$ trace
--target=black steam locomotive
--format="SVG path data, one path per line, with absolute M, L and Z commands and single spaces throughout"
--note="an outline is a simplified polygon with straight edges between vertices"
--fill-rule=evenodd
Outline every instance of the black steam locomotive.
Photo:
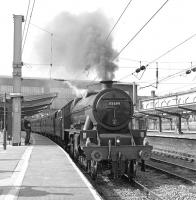
M 62 108 L 62 109 L 51 114 L 37 119 L 33 119 L 31 122 L 32 131 L 43 134 L 53 139 L 59 143 L 69 152 L 73 159 L 80 163 L 95 179 L 98 173 L 110 173 L 115 177 L 119 177 L 124 174 L 128 175 L 130 179 L 135 178 L 138 160 L 143 162 L 142 168 L 144 168 L 144 161 L 150 158 L 152 147 L 143 143 L 146 135 L 146 130 L 132 129 L 134 120 L 133 117 L 133 103 L 129 95 L 123 90 L 116 88 L 108 87 L 113 82 L 107 81 L 107 87 L 109 88 L 106 88 L 97 93 L 90 93 L 82 98 L 77 98 L 71 101 Z

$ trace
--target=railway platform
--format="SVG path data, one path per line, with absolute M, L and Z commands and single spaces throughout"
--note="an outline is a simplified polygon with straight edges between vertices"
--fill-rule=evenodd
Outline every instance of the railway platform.
M 174 132 L 167 131 L 163 132 L 148 131 L 146 140 L 147 140 L 149 144 L 153 146 L 153 152 L 152 157 L 156 159 L 160 159 L 172 163 L 178 164 L 185 167 L 196 170 L 196 133 L 192 132 L 184 132 L 183 134 L 179 134 Z
M 8 144 L 6 150 L 3 150 L 3 146 L 0 147 L 0 200 L 16 200 L 14 199 L 23 200 L 29 199 L 36 200 L 36 199 L 43 200 L 47 199 L 58 200 L 84 200 L 100 200 L 102 199 L 89 182 L 78 169 L 66 152 L 53 142 L 47 138 L 37 134 L 31 134 L 31 141 L 32 145 L 24 146 L 22 141 L 21 146 L 12 146 Z
M 183 131 L 183 133 L 181 134 L 177 133 L 173 131 L 166 131 L 162 132 L 150 130 L 148 131 L 147 132 L 147 136 L 154 136 L 163 137 L 174 138 L 185 139 L 196 140 L 196 132 L 187 131 Z
M 194 157 L 194 160 L 196 160 L 196 133 L 187 132 L 187 133 L 180 134 L 173 132 L 152 132 L 148 131 L 147 136 L 147 141 L 156 148 L 161 149 L 166 149 L 175 152 L 187 155 L 188 156 Z

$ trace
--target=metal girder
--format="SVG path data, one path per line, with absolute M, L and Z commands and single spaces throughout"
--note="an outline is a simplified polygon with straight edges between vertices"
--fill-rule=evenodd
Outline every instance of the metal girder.
M 178 106 L 178 108 L 188 111 L 190 111 L 196 113 L 196 110 L 191 109 L 183 106 Z
M 157 114 L 147 113 L 140 111 L 138 112 L 141 113 L 145 115 L 148 115 L 153 117 L 162 118 L 169 119 L 170 121 L 171 118 L 166 117 L 162 115 Z
M 146 113 L 141 111 L 139 111 L 139 113 L 143 113 L 142 114 L 151 116 L 156 117 L 160 117 L 160 115 L 150 113 Z
M 180 117 L 183 115 L 178 113 L 177 113 L 163 110 L 159 109 L 154 108 L 156 109 L 154 110 L 164 113 L 175 116 Z

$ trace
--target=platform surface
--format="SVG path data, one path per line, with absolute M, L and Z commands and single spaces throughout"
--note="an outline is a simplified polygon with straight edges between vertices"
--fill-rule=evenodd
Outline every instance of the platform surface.
M 23 145 L 19 146 L 14 146 L 8 145 L 6 150 L 3 150 L 3 146 L 0 147 L 0 200 L 10 200 L 14 199 L 23 200 L 30 199 L 34 200 L 36 199 L 43 200 L 47 199 L 56 200 L 95 200 L 101 200 L 101 197 L 96 192 L 92 186 L 77 168 L 67 154 L 57 145 L 47 138 L 37 134 L 32 134 L 31 139 L 32 145 L 26 146 Z

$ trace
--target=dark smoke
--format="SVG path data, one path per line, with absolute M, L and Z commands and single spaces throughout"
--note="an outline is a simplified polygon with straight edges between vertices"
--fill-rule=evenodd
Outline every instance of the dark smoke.
M 112 62 L 117 52 L 113 49 L 112 44 L 112 39 L 111 35 L 106 42 L 106 38 L 111 28 L 109 21 L 100 11 L 95 12 L 77 15 L 73 15 L 69 13 L 64 12 L 57 16 L 46 28 L 48 30 L 54 34 L 53 39 L 53 66 L 52 73 L 55 73 L 55 71 L 60 71 L 61 77 L 64 70 L 64 77 L 70 79 L 82 78 L 86 77 L 87 73 L 92 72 L 96 72 L 97 77 L 102 80 L 112 80 L 114 77 L 114 72 L 118 69 L 117 65 Z M 45 63 L 50 63 L 50 38 L 44 34 L 42 38 L 41 37 L 36 46 L 36 51 L 39 58 L 40 62 Z

